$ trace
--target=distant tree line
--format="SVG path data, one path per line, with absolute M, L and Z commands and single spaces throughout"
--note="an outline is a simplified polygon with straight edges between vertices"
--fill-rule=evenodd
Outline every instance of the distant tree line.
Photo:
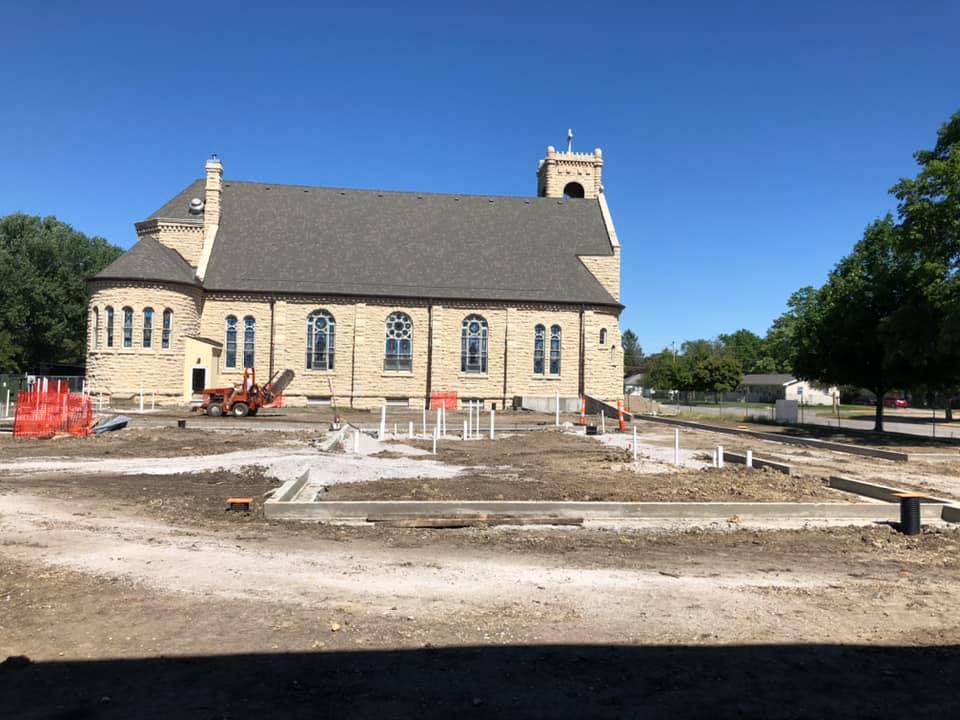
M 53 217 L 43 218 L 17 213 L 0 218 L 0 371 L 20 373 L 48 364 L 80 364 L 85 360 L 88 295 L 86 281 L 116 259 L 123 252 L 100 237 L 91 238 Z
M 934 149 L 917 151 L 914 156 L 919 168 L 916 177 L 902 179 L 889 190 L 898 201 L 897 216 L 888 215 L 869 224 L 849 255 L 840 260 L 821 288 L 804 287 L 790 295 L 785 313 L 775 320 L 763 338 L 745 329 L 710 341 L 698 340 L 683 342 L 679 354 L 668 348 L 646 360 L 647 385 L 658 388 L 725 391 L 735 388 L 741 372 L 755 373 L 784 372 L 825 385 L 853 386 L 870 390 L 875 397 L 875 430 L 883 431 L 883 397 L 892 390 L 904 390 L 949 399 L 960 393 L 960 111 L 939 129 Z

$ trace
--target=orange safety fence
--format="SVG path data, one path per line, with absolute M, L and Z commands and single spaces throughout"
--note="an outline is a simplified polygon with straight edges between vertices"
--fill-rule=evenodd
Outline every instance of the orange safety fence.
M 430 409 L 434 409 L 442 407 L 446 410 L 456 410 L 458 397 L 457 392 L 432 392 L 430 398 Z
M 91 397 L 82 393 L 70 393 L 66 387 L 62 391 L 52 389 L 45 391 L 20 391 L 17 398 L 13 433 L 14 437 L 39 438 L 48 438 L 60 433 L 66 433 L 76 436 L 90 435 L 93 416 Z

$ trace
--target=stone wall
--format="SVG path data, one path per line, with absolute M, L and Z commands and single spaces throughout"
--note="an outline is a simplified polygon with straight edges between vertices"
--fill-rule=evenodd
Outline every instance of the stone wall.
M 198 333 L 201 307 L 200 290 L 164 283 L 146 284 L 113 282 L 92 284 L 88 312 L 87 380 L 91 393 L 122 397 L 138 394 L 142 386 L 146 394 L 156 394 L 158 401 L 177 403 L 181 401 L 184 360 L 184 337 Z M 133 309 L 133 334 L 131 347 L 123 348 L 123 310 L 126 306 Z M 151 348 L 143 348 L 143 310 L 148 307 L 154 310 Z M 162 331 L 163 311 L 168 308 L 173 311 L 170 346 L 167 350 L 162 347 Z M 112 307 L 114 312 L 113 347 L 107 347 L 106 307 Z M 96 313 L 100 316 L 99 336 L 96 332 Z
M 429 392 L 456 392 L 460 399 L 481 399 L 485 407 L 509 405 L 515 396 L 576 397 L 579 393 L 580 309 L 561 306 L 539 305 L 514 306 L 453 303 L 430 306 L 424 301 L 391 302 L 377 298 L 355 303 L 341 299 L 308 297 L 276 299 L 273 303 L 267 298 L 218 294 L 204 299 L 199 320 L 200 299 L 159 287 L 98 289 L 90 306 L 115 305 L 115 347 L 90 352 L 90 371 L 95 390 L 126 395 L 138 390 L 142 378 L 148 391 L 171 396 L 182 395 L 184 372 L 181 333 L 197 335 L 225 344 L 226 317 L 237 317 L 237 367 L 226 367 L 226 347 L 219 357 L 218 384 L 228 385 L 242 380 L 244 317 L 255 318 L 254 364 L 260 383 L 269 379 L 271 331 L 274 345 L 273 370 L 293 369 L 296 378 L 284 394 L 289 405 L 305 405 L 309 399 L 328 399 L 341 407 L 376 408 L 388 400 L 404 400 L 413 408 L 422 407 Z M 586 310 L 583 314 L 585 389 L 590 394 L 613 403 L 622 396 L 622 354 L 617 313 Z M 322 308 L 335 318 L 335 360 L 333 370 L 306 369 L 306 332 L 308 315 Z M 385 324 L 387 317 L 398 310 L 410 316 L 413 326 L 412 368 L 407 372 L 384 369 Z M 488 323 L 487 373 L 461 372 L 461 330 L 465 317 L 480 314 Z M 135 311 L 134 348 L 117 348 L 122 338 L 122 306 L 131 305 Z M 155 309 L 154 349 L 141 349 L 142 309 L 148 305 Z M 159 351 L 163 307 L 174 309 L 174 343 L 170 351 Z M 534 330 L 537 323 L 545 326 L 545 373 L 534 373 Z M 560 373 L 549 374 L 550 329 L 554 324 L 561 327 Z M 599 328 L 607 328 L 607 344 L 599 345 Z M 427 364 L 433 369 L 428 389 Z M 427 357 L 432 339 L 432 358 Z

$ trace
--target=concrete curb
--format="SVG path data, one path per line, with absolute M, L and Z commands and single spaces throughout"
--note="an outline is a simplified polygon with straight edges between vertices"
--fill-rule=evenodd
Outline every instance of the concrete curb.
M 839 490 L 891 503 L 899 503 L 900 499 L 896 494 L 905 491 L 901 489 L 838 476 L 831 476 L 828 482 L 829 487 Z M 936 498 L 932 496 L 921 500 L 922 503 L 943 505 L 954 501 Z
M 790 436 L 778 433 L 768 433 L 678 419 L 655 416 L 643 415 L 635 418 L 639 420 L 686 427 L 707 431 L 733 435 L 753 437 L 764 440 L 789 444 L 808 446 L 832 451 L 900 462 L 906 462 L 911 458 L 907 453 L 849 445 L 836 442 Z
M 691 519 L 707 521 L 727 520 L 731 518 L 776 520 L 780 519 L 845 520 L 864 522 L 894 521 L 899 519 L 899 507 L 891 504 L 795 503 L 765 503 L 735 502 L 712 503 L 682 502 L 619 502 L 483 501 L 284 501 L 279 498 L 267 500 L 264 505 L 266 518 L 276 520 L 325 521 L 349 521 L 364 520 L 371 515 L 389 515 L 478 513 L 528 515 L 555 515 L 559 517 L 578 517 L 590 520 L 667 519 Z M 925 505 L 920 508 L 925 519 L 939 519 L 941 515 L 940 505 Z
M 281 486 L 274 496 L 267 500 L 265 504 L 265 515 L 266 513 L 266 504 L 273 503 L 291 503 L 301 491 L 309 479 L 309 471 L 307 471 L 299 478 L 292 481 L 288 481 Z
M 794 467 L 788 464 L 757 458 L 755 455 L 752 459 L 752 467 L 757 469 L 768 468 L 793 477 L 797 474 Z M 746 454 L 730 452 L 725 449 L 723 454 L 725 462 L 746 465 Z

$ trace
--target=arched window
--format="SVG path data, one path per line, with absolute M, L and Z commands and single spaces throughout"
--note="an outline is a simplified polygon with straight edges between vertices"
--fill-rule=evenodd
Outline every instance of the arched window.
M 309 315 L 307 319 L 306 338 L 306 369 L 327 370 L 333 370 L 335 362 L 335 318 L 325 310 L 318 310 Z
M 133 340 L 133 310 L 129 307 L 123 307 L 123 329 L 122 344 L 124 348 L 131 348 Z
M 577 182 L 569 182 L 564 188 L 564 197 L 570 199 L 581 199 L 585 197 L 585 192 L 583 186 Z
M 461 371 L 468 373 L 487 373 L 487 365 L 488 325 L 486 320 L 481 316 L 473 314 L 465 318 L 462 324 L 461 345 Z
M 607 332 L 606 328 L 601 328 L 599 336 L 599 345 L 605 345 L 607 341 Z
M 394 312 L 386 319 L 385 328 L 385 339 L 384 370 L 412 370 L 412 320 L 407 314 L 400 312 Z
M 152 348 L 152 340 L 153 318 L 154 313 L 153 309 L 148 307 L 143 310 L 142 341 L 142 347 L 146 349 Z
M 253 368 L 255 359 L 255 318 L 247 315 L 244 319 L 243 359 L 243 368 Z
M 94 306 L 93 311 L 94 318 L 93 329 L 93 344 L 95 348 L 100 348 L 100 314 L 98 308 Z
M 534 374 L 541 375 L 544 373 L 544 369 L 545 327 L 539 323 L 534 330 L 534 349 L 533 370 Z
M 552 325 L 550 333 L 550 352 L 549 371 L 551 375 L 559 375 L 561 364 L 561 329 L 559 325 Z
M 225 322 L 225 359 L 224 363 L 226 368 L 237 368 L 237 320 L 236 316 L 231 315 L 226 317 Z
M 110 306 L 105 307 L 106 335 L 106 347 L 113 347 L 114 343 L 114 309 Z
M 168 308 L 163 311 L 162 326 L 162 349 L 169 349 L 170 345 L 172 328 L 172 321 L 173 311 Z

